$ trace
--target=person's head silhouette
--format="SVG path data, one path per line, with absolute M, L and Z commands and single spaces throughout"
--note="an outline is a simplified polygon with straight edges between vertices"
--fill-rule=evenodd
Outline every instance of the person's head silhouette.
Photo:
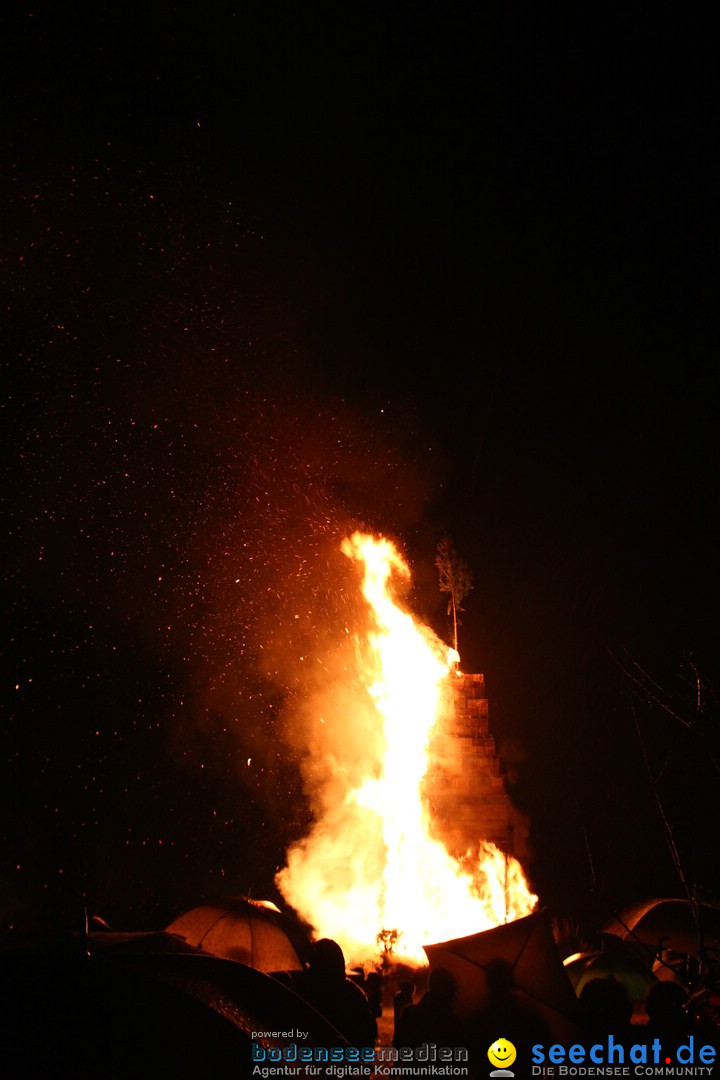
M 308 970 L 314 977 L 326 982 L 342 982 L 345 978 L 345 964 L 344 955 L 339 944 L 331 939 L 324 938 L 315 942 L 311 947 Z

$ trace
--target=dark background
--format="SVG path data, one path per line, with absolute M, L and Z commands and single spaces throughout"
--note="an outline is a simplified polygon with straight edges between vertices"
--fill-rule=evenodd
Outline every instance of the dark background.
M 269 895 L 287 843 L 308 824 L 295 753 L 281 739 L 294 687 L 283 662 L 298 643 L 286 627 L 296 604 L 305 604 L 301 638 L 332 613 L 336 547 L 349 526 L 372 528 L 397 538 L 415 569 L 413 605 L 444 637 L 450 634 L 433 564 L 437 541 L 449 534 L 475 577 L 460 633 L 464 670 L 485 671 L 494 733 L 515 799 L 531 819 L 531 879 L 551 911 L 592 923 L 632 900 L 684 891 L 667 840 L 673 833 L 687 887 L 717 900 L 718 669 L 717 232 L 718 152 L 714 36 L 699 16 L 672 5 L 205 4 L 196 9 L 156 4 L 7 4 L 3 11 L 2 248 L 6 545 L 4 568 L 2 871 L 5 926 L 47 909 L 76 919 L 83 903 L 123 926 L 163 923 L 176 909 L 214 890 Z

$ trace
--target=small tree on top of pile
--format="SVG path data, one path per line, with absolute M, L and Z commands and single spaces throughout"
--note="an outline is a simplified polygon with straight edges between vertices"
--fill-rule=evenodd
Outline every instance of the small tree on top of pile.
M 458 625 L 460 624 L 459 613 L 464 610 L 462 606 L 462 600 L 473 588 L 471 573 L 466 563 L 458 556 L 450 539 L 446 537 L 439 542 L 435 562 L 439 575 L 439 587 L 441 592 L 449 593 L 447 613 L 453 615 L 453 643 L 455 651 L 458 652 Z

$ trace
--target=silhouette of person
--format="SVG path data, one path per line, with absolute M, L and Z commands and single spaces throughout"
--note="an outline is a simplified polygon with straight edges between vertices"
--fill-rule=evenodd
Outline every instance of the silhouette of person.
M 376 971 L 371 971 L 366 975 L 364 987 L 370 1009 L 372 1014 L 376 1019 L 382 1015 L 382 992 L 383 986 L 382 977 L 380 973 Z
M 533 1045 L 540 1043 L 546 1045 L 552 1041 L 545 1023 L 540 1015 L 530 1006 L 519 1000 L 512 966 L 505 958 L 497 957 L 489 962 L 485 969 L 487 996 L 484 1006 L 469 1015 L 463 1025 L 463 1039 L 470 1052 L 470 1059 L 481 1075 L 488 1062 L 487 1054 L 489 1047 L 499 1039 L 507 1039 L 515 1046 L 519 1060 L 527 1061 Z
M 400 980 L 398 989 L 394 996 L 393 1002 L 394 1022 L 394 1030 L 396 1030 L 400 1017 L 407 1006 L 411 1005 L 413 1001 L 415 987 L 414 982 L 410 979 Z
M 580 1022 L 585 1034 L 588 1039 L 605 1041 L 610 1033 L 616 1042 L 627 1046 L 635 1040 L 631 1022 L 633 1008 L 631 999 L 624 985 L 614 977 L 593 979 L 585 984 L 579 996 Z
M 393 1045 L 397 1048 L 401 1047 L 416 1048 L 426 1043 L 438 1046 L 454 1047 L 459 1045 L 460 1027 L 453 1008 L 453 1001 L 456 991 L 455 980 L 451 973 L 442 968 L 435 968 L 430 971 L 427 990 L 418 1003 L 406 1005 L 397 1021 L 394 1034 Z
M 663 1047 L 667 1046 L 675 1051 L 681 1043 L 685 1044 L 694 1027 L 693 1022 L 687 1012 L 688 996 L 684 988 L 679 984 L 672 981 L 661 981 L 654 984 L 647 993 L 645 1005 L 648 1019 L 644 1032 L 649 1042 L 658 1036 Z
M 346 977 L 344 954 L 339 944 L 332 939 L 320 939 L 311 946 L 310 956 L 307 967 L 295 984 L 297 991 L 333 1024 L 353 1047 L 372 1047 L 377 1037 L 377 1023 L 373 1016 L 364 991 L 352 980 Z

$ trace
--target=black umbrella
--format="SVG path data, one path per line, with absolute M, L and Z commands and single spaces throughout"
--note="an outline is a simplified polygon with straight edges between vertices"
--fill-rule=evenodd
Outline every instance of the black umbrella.
M 625 909 L 605 927 L 604 932 L 645 947 L 658 956 L 667 951 L 697 957 L 703 952 L 717 954 L 720 949 L 720 908 L 706 903 L 691 904 L 689 900 L 680 898 L 649 899 Z
M 123 935 L 124 941 L 108 942 L 102 952 L 89 955 L 77 939 L 60 948 L 25 949 L 0 955 L 0 991 L 4 1005 L 0 1013 L 0 1043 L 3 1049 L 4 1075 L 87 1078 L 167 1075 L 221 1076 L 221 1071 L 240 1077 L 252 1074 L 252 1043 L 278 1058 L 295 1046 L 346 1048 L 346 1040 L 322 1017 L 284 983 L 238 963 L 202 954 L 148 950 L 146 935 Z M 306 1067 L 296 1060 L 297 1076 L 306 1076 Z
M 476 934 L 436 944 L 423 946 L 432 968 L 441 967 L 451 972 L 456 984 L 455 1006 L 460 1016 L 467 1015 L 486 1006 L 488 999 L 487 971 L 492 964 L 500 960 L 506 963 L 511 971 L 514 989 L 519 998 L 541 1017 L 548 1029 L 559 1042 L 576 1036 L 577 1001 L 554 940 L 549 920 L 544 912 L 537 913 Z
M 328 1047 L 348 1045 L 343 1036 L 303 998 L 286 983 L 240 963 L 202 954 L 140 953 L 134 956 L 125 953 L 122 959 L 122 964 L 191 996 L 229 1019 L 255 1042 L 264 1047 L 285 1047 L 297 1042 L 301 1031 L 304 1045 Z
M 112 963 L 104 957 L 87 956 L 80 948 L 43 951 L 27 950 L 0 957 L 0 1036 L 4 1075 L 22 1077 L 124 1078 L 141 1075 L 193 1072 L 197 1075 L 218 1075 L 221 1068 L 239 1075 L 250 1055 L 250 1041 L 246 1033 L 227 1016 L 170 984 L 161 984 L 146 973 Z

